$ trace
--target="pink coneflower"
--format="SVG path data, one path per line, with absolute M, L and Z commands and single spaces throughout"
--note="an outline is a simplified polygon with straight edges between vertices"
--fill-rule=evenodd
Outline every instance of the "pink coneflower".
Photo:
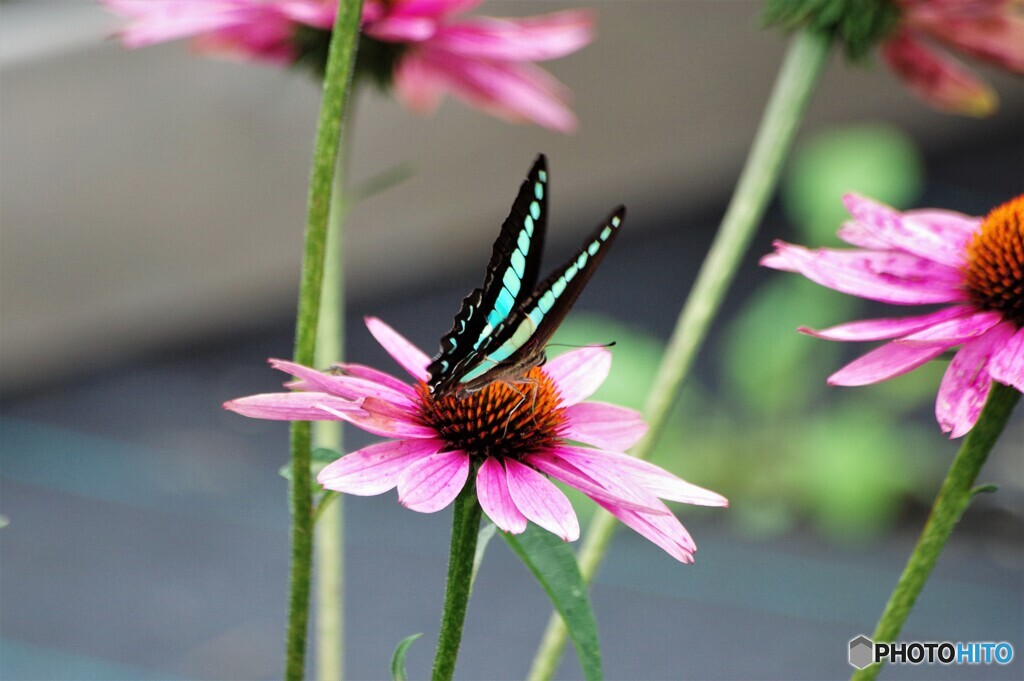
M 572 131 L 577 122 L 569 106 L 570 90 L 532 62 L 556 59 L 579 50 L 593 39 L 594 16 L 585 10 L 570 10 L 526 18 L 455 17 L 481 4 L 482 0 L 366 0 L 361 23 L 362 41 L 357 59 L 357 71 L 394 86 L 399 99 L 412 110 L 423 113 L 433 112 L 447 92 L 492 115 L 514 122 L 531 122 L 560 131 Z M 278 64 L 307 63 L 321 71 L 339 0 L 102 0 L 110 9 L 132 21 L 120 34 L 125 45 L 133 48 L 189 37 L 197 51 Z
M 882 46 L 882 58 L 917 96 L 936 108 L 954 113 L 978 116 L 990 115 L 996 108 L 997 96 L 988 84 L 956 59 L 932 46 L 935 42 L 953 51 L 972 56 L 1018 74 L 1024 73 L 1024 12 L 1017 0 L 898 0 L 901 16 L 895 32 Z
M 760 262 L 771 268 L 797 272 L 819 284 L 863 298 L 900 305 L 943 304 L 940 309 L 917 316 L 856 321 L 818 331 L 804 328 L 799 331 L 821 338 L 844 341 L 893 340 L 845 366 L 828 379 L 829 384 L 849 386 L 871 384 L 908 372 L 960 345 L 944 376 L 937 395 L 936 416 L 942 430 L 954 438 L 966 434 L 976 422 L 993 380 L 1024 391 L 1024 194 L 994 209 L 983 219 L 943 210 L 899 211 L 855 195 L 847 195 L 843 201 L 854 219 L 843 226 L 838 236 L 858 250 L 821 249 L 814 251 L 782 242 Z
M 569 542 L 579 538 L 579 524 L 568 498 L 549 480 L 549 476 L 583 492 L 606 510 L 680 561 L 690 563 L 696 548 L 691 536 L 660 499 L 701 505 L 726 506 L 726 498 L 684 481 L 656 466 L 621 453 L 639 440 L 648 428 L 637 411 L 614 405 L 584 401 L 601 385 L 610 370 L 611 354 L 604 348 L 588 347 L 570 351 L 529 372 L 523 382 L 512 385 L 496 382 L 460 400 L 454 396 L 432 397 L 426 385 L 430 358 L 379 319 L 367 318 L 367 327 L 382 346 L 417 382 L 412 386 L 377 370 L 358 364 L 340 364 L 334 373 L 325 373 L 281 360 L 271 360 L 271 365 L 296 377 L 290 392 L 255 395 L 226 402 L 225 408 L 250 417 L 284 420 L 345 420 L 371 433 L 392 439 L 352 452 L 323 468 L 317 479 L 325 488 L 356 495 L 378 495 L 397 487 L 400 504 L 419 512 L 435 512 L 448 506 L 472 477 L 481 507 L 499 529 L 512 533 L 523 533 L 529 520 Z M 568 441 L 582 442 L 593 447 L 575 446 Z

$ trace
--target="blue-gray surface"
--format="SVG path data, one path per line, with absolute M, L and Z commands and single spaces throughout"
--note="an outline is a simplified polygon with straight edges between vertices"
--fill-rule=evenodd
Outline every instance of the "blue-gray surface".
M 281 676 L 288 546 L 285 486 L 277 471 L 285 459 L 287 435 L 284 424 L 247 420 L 219 409 L 223 399 L 277 388 L 279 378 L 262 363 L 267 356 L 288 356 L 291 339 L 287 319 L 267 328 L 198 348 L 187 348 L 5 399 L 2 424 L 2 512 L 11 523 L 0 532 L 2 547 L 0 679 L 269 679 Z M 684 515 L 700 546 L 696 565 L 683 567 L 631 532 L 620 532 L 593 591 L 609 679 L 818 679 L 847 677 L 846 641 L 871 630 L 914 540 L 912 529 L 873 545 L 845 551 L 807 534 L 761 542 L 736 536 L 715 512 Z M 393 646 L 410 633 L 425 632 L 408 658 L 412 678 L 426 677 L 440 611 L 449 514 L 421 515 L 400 508 L 390 495 L 345 499 L 347 567 L 347 670 L 351 679 L 385 678 Z M 953 537 L 903 634 L 904 640 L 1010 640 L 1019 654 L 1009 667 L 890 667 L 886 678 L 1021 679 L 1024 636 L 1024 574 L 1018 536 L 1010 547 L 976 523 Z M 514 679 L 523 677 L 549 610 L 540 588 L 500 541 L 493 541 L 472 598 L 458 674 L 461 679 Z M 619 243 L 580 305 L 603 309 L 665 334 L 703 250 L 704 237 L 676 231 Z M 403 304 L 362 302 L 360 311 L 382 314 L 424 348 L 432 349 L 449 323 L 465 282 L 475 285 L 475 269 L 462 281 L 432 292 L 418 292 Z M 379 366 L 388 365 L 352 315 L 349 356 Z M 565 679 L 580 676 L 570 653 L 560 672 Z M 669 290 L 666 295 L 631 298 L 630 292 Z

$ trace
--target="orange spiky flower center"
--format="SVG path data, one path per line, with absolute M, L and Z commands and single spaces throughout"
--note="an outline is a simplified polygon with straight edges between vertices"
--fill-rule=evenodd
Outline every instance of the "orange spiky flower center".
M 560 406 L 560 396 L 553 380 L 537 366 L 528 372 L 522 380 L 511 384 L 497 381 L 461 399 L 453 395 L 433 397 L 425 383 L 418 384 L 417 388 L 420 398 L 420 415 L 424 422 L 436 429 L 450 450 L 466 451 L 474 460 L 481 461 L 488 456 L 519 458 L 550 446 L 560 439 L 559 432 L 566 419 Z
M 999 312 L 1005 320 L 1013 322 L 1018 328 L 1024 327 L 1024 194 L 995 208 L 988 214 L 967 248 L 965 269 L 965 283 L 974 304 L 981 309 Z

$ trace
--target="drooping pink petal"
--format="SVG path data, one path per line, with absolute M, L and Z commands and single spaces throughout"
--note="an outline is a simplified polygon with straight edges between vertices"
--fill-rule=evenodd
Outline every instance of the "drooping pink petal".
M 461 451 L 450 451 L 435 453 L 412 464 L 400 475 L 398 483 L 399 502 L 412 510 L 425 513 L 432 513 L 447 507 L 458 495 L 465 485 L 470 470 L 470 459 L 468 453 Z
M 902 29 L 884 44 L 881 53 L 884 60 L 914 94 L 935 108 L 953 113 L 981 117 L 991 115 L 997 107 L 997 98 L 991 87 L 958 62 L 930 48 L 906 29 Z
M 223 408 L 251 418 L 297 421 L 322 421 L 347 420 L 353 415 L 357 414 L 366 419 L 366 414 L 357 403 L 330 394 L 314 392 L 297 392 L 295 393 L 271 393 L 248 396 L 225 402 Z
M 966 316 L 962 316 L 938 323 L 897 340 L 896 342 L 910 344 L 941 342 L 947 342 L 960 343 L 980 336 L 1002 321 L 1002 315 L 996 312 L 979 311 Z
M 416 439 L 387 441 L 369 446 L 346 455 L 324 467 L 317 476 L 317 482 L 327 489 L 362 496 L 370 496 L 383 493 L 396 487 L 400 476 L 410 465 L 421 459 L 436 453 L 445 446 L 441 440 Z
M 415 389 L 389 374 L 364 365 L 349 363 L 341 363 L 336 366 L 343 374 L 375 382 L 403 395 L 414 402 L 419 398 Z
M 915 219 L 909 214 L 903 214 L 885 205 L 855 194 L 847 194 L 843 200 L 847 209 L 852 216 L 872 233 L 875 238 L 888 244 L 888 248 L 895 248 L 956 269 L 965 263 L 963 244 L 959 239 L 950 239 L 950 229 L 956 229 L 960 224 L 946 225 L 933 214 L 927 219 Z
M 438 28 L 437 22 L 431 18 L 411 16 L 389 16 L 380 20 L 365 24 L 364 31 L 367 35 L 383 42 L 402 43 L 413 43 L 422 42 L 433 38 Z
M 178 0 L 102 0 L 104 5 L 112 11 L 135 21 L 121 31 L 122 41 L 127 48 L 137 48 L 194 36 L 228 27 L 245 21 L 250 12 L 248 0 L 226 0 L 202 2 L 182 2 Z
M 281 14 L 298 23 L 322 29 L 329 30 L 333 28 L 333 24 L 336 16 L 338 4 L 337 0 L 279 0 L 278 5 Z
M 408 17 L 416 16 L 421 17 L 427 17 L 439 20 L 474 9 L 482 4 L 483 0 L 402 0 L 386 2 L 370 0 L 374 4 L 384 4 L 389 15 Z
M 374 397 L 407 409 L 412 408 L 416 402 L 403 393 L 398 392 L 387 386 L 367 380 L 348 376 L 327 374 L 289 361 L 271 358 L 269 362 L 274 368 L 283 371 L 299 378 L 301 389 L 330 393 L 351 400 L 359 400 L 369 397 Z
M 467 57 L 514 61 L 543 61 L 568 55 L 587 45 L 593 38 L 594 15 L 587 10 L 567 10 L 549 14 L 517 19 L 478 17 L 467 19 L 458 23 L 441 27 L 431 42 L 434 47 Z
M 846 386 L 858 386 L 876 383 L 908 372 L 939 356 L 956 343 L 915 344 L 911 345 L 890 342 L 855 360 L 830 376 L 827 380 L 829 385 Z
M 1019 3 L 1003 0 L 983 0 L 979 2 L 961 2 L 955 3 L 933 3 L 921 2 L 911 4 L 907 20 L 915 26 L 958 50 L 1019 74 L 1024 74 L 1024 13 L 1020 12 Z
M 837 233 L 838 237 L 843 241 L 851 245 L 863 248 L 875 250 L 892 250 L 889 243 L 876 237 L 871 229 L 870 230 L 863 224 L 855 220 L 848 220 L 842 224 Z M 775 269 L 787 269 L 783 267 L 775 267 Z
M 673 514 L 661 515 L 655 515 L 639 513 L 621 508 L 596 500 L 594 501 L 626 525 L 640 534 L 664 550 L 674 558 L 685 564 L 694 563 L 693 554 L 696 550 L 696 546 L 688 532 L 678 519 Z
M 557 454 L 559 448 L 555 447 L 551 451 L 531 453 L 524 458 L 524 462 L 544 473 L 596 499 L 631 510 L 646 512 L 657 513 L 660 503 L 656 496 L 644 489 L 635 485 L 627 478 L 605 476 L 599 473 L 593 477 L 569 463 Z
M 374 337 L 395 361 L 401 366 L 414 378 L 425 381 L 430 377 L 427 368 L 430 362 L 430 358 L 388 325 L 376 317 L 366 317 L 365 322 L 369 330 Z
M 1016 331 L 1003 347 L 995 350 L 989 369 L 992 378 L 1004 384 L 1011 386 L 1024 393 L 1024 327 Z
M 579 536 L 579 527 L 577 518 L 569 500 L 553 483 L 536 471 L 508 457 L 505 461 L 507 484 L 511 498 L 521 513 L 532 522 L 560 537 L 565 541 L 575 541 Z
M 595 476 L 600 480 L 619 478 L 628 479 L 636 485 L 662 499 L 697 505 L 723 507 L 728 505 L 728 500 L 721 495 L 688 482 L 651 463 L 625 454 L 564 445 L 560 445 L 551 452 L 576 467 L 588 475 Z
M 856 321 L 819 330 L 799 326 L 798 331 L 807 335 L 834 341 L 869 341 L 890 339 L 930 327 L 938 323 L 970 314 L 974 309 L 969 306 L 950 306 L 928 314 L 899 318 L 887 318 Z
M 847 294 L 893 304 L 924 304 L 967 301 L 967 295 L 959 285 L 961 276 L 959 271 L 904 252 L 823 249 L 811 250 L 776 240 L 776 253 L 761 259 L 761 264 L 772 268 L 798 272 L 819 284 Z
M 488 457 L 478 470 L 476 480 L 477 496 L 483 510 L 499 529 L 514 534 L 525 532 L 527 525 L 527 518 L 522 514 L 513 501 L 508 489 L 505 470 L 501 462 L 493 457 Z
M 1013 330 L 1011 324 L 1004 324 L 996 327 L 980 338 L 967 343 L 956 353 L 941 381 L 936 402 L 936 417 L 943 432 L 949 432 L 952 439 L 961 437 L 973 427 L 981 411 L 991 385 L 992 378 L 989 372 L 989 364 L 994 353 L 1005 346 L 1012 336 Z
M 431 427 L 424 425 L 412 414 L 385 401 L 374 398 L 366 398 L 359 403 L 361 410 L 337 414 L 343 419 L 355 425 L 368 432 L 388 438 L 432 438 L 437 437 L 437 432 Z
M 639 441 L 647 431 L 647 425 L 639 411 L 597 401 L 573 404 L 562 412 L 567 421 L 561 430 L 562 437 L 605 449 L 623 451 L 627 450 Z
M 576 126 L 576 118 L 569 107 L 571 92 L 547 72 L 529 62 L 511 62 L 472 59 L 430 47 L 430 43 L 424 43 L 415 53 L 402 60 L 400 71 L 410 61 L 418 61 L 417 72 L 421 74 L 431 70 L 430 81 L 433 86 L 442 82 L 453 95 L 473 106 L 511 123 L 531 122 L 561 132 L 572 132 Z M 408 78 L 396 79 L 396 87 L 408 85 Z M 404 99 L 408 93 L 401 93 Z
M 945 242 L 944 246 L 935 243 L 935 250 L 946 250 L 940 261 L 959 268 L 964 262 L 964 250 L 981 226 L 982 218 L 966 215 L 955 211 L 935 209 L 920 209 L 903 212 L 903 223 L 915 231 L 931 233 L 933 242 Z
M 395 69 L 393 81 L 396 96 L 405 107 L 414 112 L 423 115 L 432 114 L 439 107 L 448 88 L 446 77 L 413 53 L 402 58 Z
M 594 393 L 607 377 L 611 366 L 611 353 L 600 347 L 585 347 L 567 352 L 549 361 L 544 367 L 544 371 L 555 383 L 561 396 L 561 405 L 567 407 L 580 403 Z

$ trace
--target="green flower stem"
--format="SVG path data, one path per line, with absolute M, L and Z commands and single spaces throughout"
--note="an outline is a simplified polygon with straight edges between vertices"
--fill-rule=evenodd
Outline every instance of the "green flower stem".
M 443 613 L 431 681 L 450 681 L 454 673 L 472 582 L 474 558 L 482 512 L 473 485 L 469 482 L 454 503 L 453 526 L 445 596 Z
M 779 73 L 745 166 L 714 241 L 682 310 L 658 371 L 644 410 L 649 426 L 647 434 L 633 449 L 633 455 L 645 460 L 662 433 L 685 378 L 742 260 L 776 186 L 784 162 L 826 62 L 830 47 L 830 38 L 807 30 L 795 33 Z M 580 571 L 585 581 L 590 583 L 606 552 L 617 523 L 612 515 L 599 511 L 587 532 L 579 553 Z M 551 616 L 528 677 L 530 681 L 550 680 L 557 669 L 568 633 L 556 612 Z
M 984 407 L 975 425 L 966 438 L 956 456 L 937 496 L 920 537 L 875 629 L 873 640 L 877 642 L 891 642 L 895 641 L 949 538 L 954 528 L 975 494 L 973 487 L 979 472 L 1007 422 L 1021 394 L 1012 387 L 994 382 Z M 878 663 L 857 671 L 850 677 L 854 681 L 868 681 L 877 677 L 883 664 Z
M 363 0 L 348 0 L 340 4 L 335 22 L 326 66 L 321 108 L 319 114 L 307 205 L 307 220 L 296 326 L 294 359 L 298 364 L 312 365 L 314 360 L 332 180 L 337 161 L 340 135 L 350 87 Z M 291 470 L 292 540 L 285 678 L 289 681 L 301 681 L 304 675 L 313 547 L 311 464 L 311 425 L 307 422 L 293 422 L 291 430 Z
M 344 638 L 343 633 L 344 562 L 343 547 L 343 501 L 339 494 L 324 506 L 324 499 L 318 504 L 313 520 L 315 527 L 315 577 L 316 611 L 315 628 L 316 676 L 319 681 L 340 681 L 343 677 Z M 345 206 L 343 191 L 344 159 L 340 152 L 333 183 L 323 277 L 324 287 L 322 292 L 316 351 L 316 367 L 327 367 L 342 360 L 343 355 L 345 305 L 343 267 L 343 225 Z M 313 438 L 316 446 L 328 448 L 344 453 L 341 421 L 321 421 L 313 424 Z

